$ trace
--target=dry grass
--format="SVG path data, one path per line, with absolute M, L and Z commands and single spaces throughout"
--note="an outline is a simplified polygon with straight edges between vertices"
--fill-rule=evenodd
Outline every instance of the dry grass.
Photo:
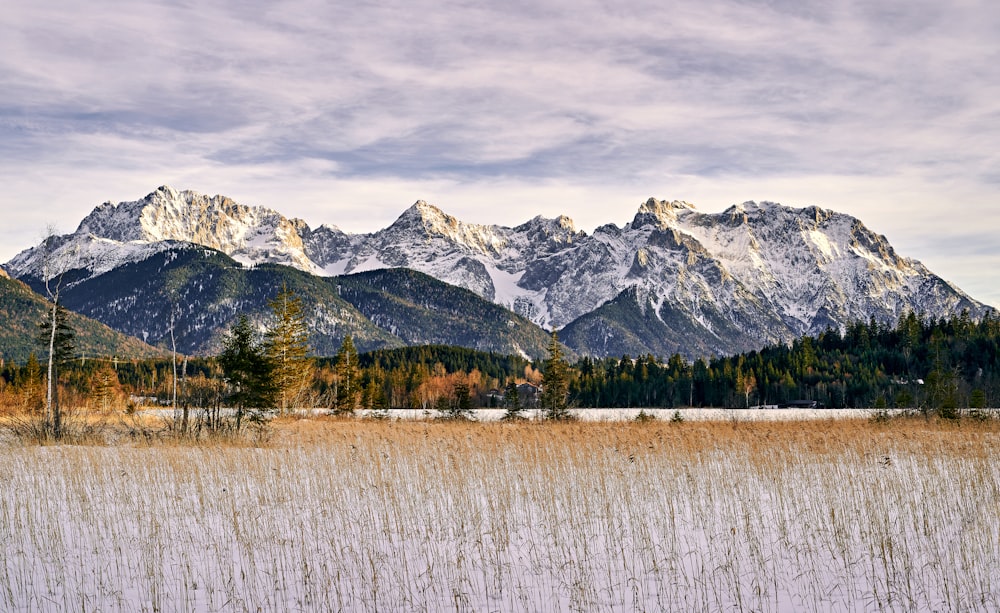
M 883 425 L 863 421 L 728 423 L 495 423 L 379 422 L 324 419 L 279 419 L 267 447 L 175 445 L 156 438 L 152 444 L 36 447 L 10 443 L 0 449 L 0 610 L 427 610 L 996 610 L 1000 605 L 1000 470 L 998 425 L 902 420 Z

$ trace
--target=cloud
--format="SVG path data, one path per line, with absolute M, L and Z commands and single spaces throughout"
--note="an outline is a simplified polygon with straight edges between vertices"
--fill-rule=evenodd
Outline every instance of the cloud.
M 628 220 L 640 200 L 650 195 L 691 200 L 713 210 L 750 198 L 847 210 L 884 228 L 891 237 L 945 259 L 959 256 L 918 237 L 942 233 L 959 241 L 978 232 L 995 201 L 1000 123 L 995 101 L 1000 98 L 1000 6 L 981 0 L 944 5 L 926 0 L 871 2 L 859 0 L 691 0 L 674 2 L 516 1 L 498 4 L 423 0 L 350 3 L 315 0 L 215 2 L 97 0 L 75 7 L 42 1 L 12 0 L 0 27 L 0 178 L 6 187 L 0 260 L 27 245 L 42 217 L 77 220 L 99 200 L 136 198 L 162 183 L 238 197 L 322 222 L 330 208 L 391 219 L 402 207 L 429 192 L 451 213 L 474 217 L 495 213 L 497 223 L 514 223 L 529 213 L 566 213 L 589 224 Z M 958 199 L 965 214 L 944 220 L 921 212 Z M 359 214 L 357 229 L 373 229 Z
M 663 6 L 635 2 L 613 11 L 596 4 L 505 5 L 500 10 L 449 2 L 439 7 L 419 3 L 367 5 L 285 3 L 278 10 L 267 5 L 136 5 L 124 13 L 99 4 L 76 20 L 41 9 L 25 19 L 8 63 L 25 77 L 14 81 L 11 99 L 35 102 L 5 117 L 23 129 L 44 124 L 38 132 L 109 132 L 141 138 L 166 131 L 217 135 L 217 143 L 204 153 L 209 160 L 251 164 L 269 160 L 336 159 L 350 176 L 428 177 L 462 172 L 487 176 L 527 167 L 571 175 L 575 167 L 590 168 L 587 158 L 612 149 L 621 163 L 612 178 L 621 180 L 649 166 L 650 141 L 687 151 L 680 172 L 750 174 L 794 164 L 800 171 L 868 172 L 889 156 L 903 157 L 895 163 L 918 163 L 909 145 L 930 131 L 928 142 L 941 134 L 921 124 L 968 105 L 967 98 L 916 38 L 936 22 L 922 15 L 926 6 L 871 9 L 846 4 L 838 11 L 804 4 L 714 2 Z M 936 80 L 946 79 L 950 87 L 926 92 Z M 893 44 L 882 37 L 895 32 L 902 36 Z M 573 144 L 604 143 L 577 151 Z M 642 138 L 647 147 L 628 147 Z M 48 74 L 39 86 L 33 77 Z

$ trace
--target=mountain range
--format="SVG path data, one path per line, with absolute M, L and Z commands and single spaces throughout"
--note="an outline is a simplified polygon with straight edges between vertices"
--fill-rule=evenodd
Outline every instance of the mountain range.
M 590 234 L 576 229 L 571 219 L 536 217 L 516 227 L 464 223 L 422 200 L 407 208 L 392 225 L 372 233 L 351 234 L 329 225 L 313 227 L 272 210 L 163 186 L 137 201 L 98 205 L 71 234 L 56 236 L 19 254 L 4 266 L 12 275 L 37 287 L 45 277 L 63 273 L 67 306 L 150 342 L 163 343 L 165 304 L 173 300 L 184 311 L 186 351 L 205 352 L 218 348 L 218 335 L 239 309 L 262 311 L 277 279 L 299 286 L 311 310 L 316 351 L 325 353 L 348 331 L 370 341 L 371 348 L 457 338 L 457 330 L 479 330 L 453 343 L 535 356 L 546 329 L 559 329 L 564 344 L 581 355 L 683 354 L 689 357 L 745 351 L 869 319 L 892 323 L 909 310 L 936 317 L 967 310 L 976 317 L 988 309 L 914 260 L 898 255 L 888 241 L 851 216 L 816 207 L 794 208 L 768 202 L 737 204 L 718 214 L 702 213 L 686 202 L 650 199 L 640 204 L 633 220 L 622 227 L 607 223 Z M 434 328 L 450 334 L 417 334 Z

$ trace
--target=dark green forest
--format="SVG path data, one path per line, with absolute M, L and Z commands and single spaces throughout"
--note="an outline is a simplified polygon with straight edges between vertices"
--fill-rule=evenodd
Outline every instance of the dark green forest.
M 784 404 L 806 399 L 831 408 L 857 407 L 940 408 L 997 406 L 1000 395 L 1000 320 L 992 312 L 976 323 L 966 313 L 946 319 L 926 320 L 910 312 L 893 327 L 874 321 L 853 324 L 844 333 L 829 329 L 817 337 L 805 336 L 788 345 L 773 345 L 758 351 L 690 363 L 675 355 L 665 362 L 651 356 L 600 360 L 583 359 L 577 362 L 571 394 L 578 407 L 618 407 L 637 406 L 660 407 L 690 406 L 703 407 L 741 407 Z

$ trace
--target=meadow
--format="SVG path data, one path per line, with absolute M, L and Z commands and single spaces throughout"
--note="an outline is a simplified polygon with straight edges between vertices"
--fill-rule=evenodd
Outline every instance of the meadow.
M 1000 424 L 901 417 L 880 423 L 865 419 L 778 422 L 696 421 L 668 422 L 477 423 L 316 418 L 277 420 L 265 444 L 186 442 L 163 439 L 82 445 L 35 445 L 8 439 L 0 443 L 0 610 L 151 611 L 879 611 L 996 611 L 1000 604 Z

